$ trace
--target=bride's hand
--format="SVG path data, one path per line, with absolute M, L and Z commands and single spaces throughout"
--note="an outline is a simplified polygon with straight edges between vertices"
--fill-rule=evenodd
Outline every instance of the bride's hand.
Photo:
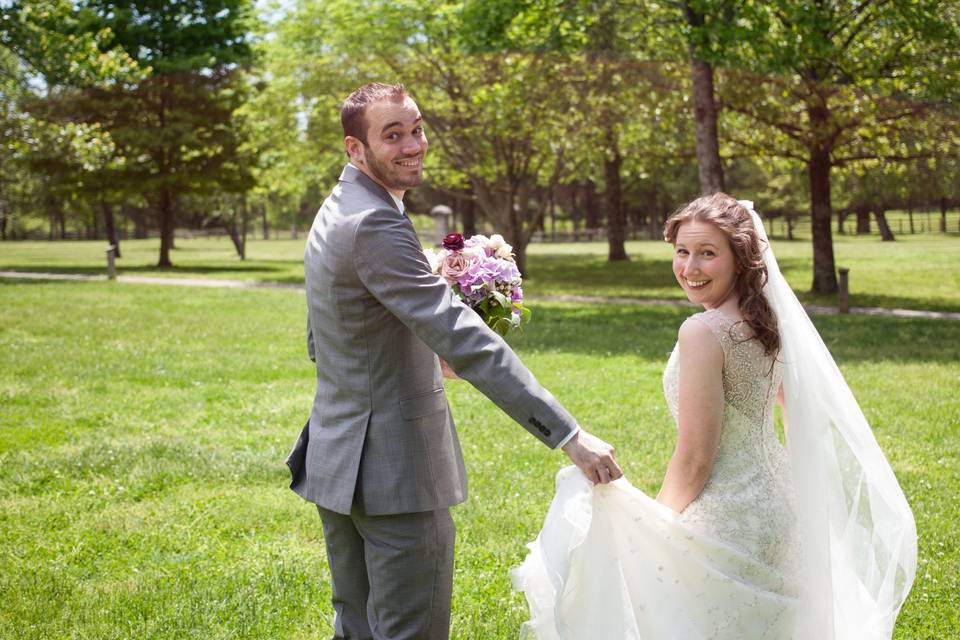
M 622 477 L 623 473 L 614 458 L 616 449 L 604 441 L 581 429 L 570 441 L 563 446 L 563 450 L 570 458 L 573 463 L 594 483 L 604 484 Z
M 450 366 L 443 358 L 439 358 L 439 362 L 441 367 L 442 374 L 445 379 L 456 380 L 461 379 L 456 373 Z

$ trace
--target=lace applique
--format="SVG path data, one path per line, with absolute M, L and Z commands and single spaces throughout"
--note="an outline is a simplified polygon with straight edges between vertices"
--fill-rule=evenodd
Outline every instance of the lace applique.
M 782 372 L 780 363 L 765 354 L 761 344 L 749 336 L 741 325 L 714 309 L 692 316 L 708 327 L 721 345 L 724 354 L 723 383 L 725 402 L 721 437 L 711 476 L 702 492 L 684 511 L 681 517 L 688 525 L 726 541 L 765 563 L 778 568 L 786 575 L 796 575 L 799 568 L 799 550 L 795 535 L 796 521 L 792 483 L 786 453 L 775 433 L 773 425 L 773 405 L 780 385 Z M 679 376 L 679 351 L 675 346 L 665 369 L 663 383 L 666 400 L 675 422 L 678 418 Z

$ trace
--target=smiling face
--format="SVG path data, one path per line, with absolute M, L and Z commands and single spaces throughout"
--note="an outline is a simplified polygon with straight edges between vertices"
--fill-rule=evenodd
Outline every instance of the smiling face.
M 401 198 L 407 189 L 419 185 L 422 179 L 422 164 L 428 148 L 427 140 L 423 130 L 421 114 L 413 100 L 406 97 L 402 100 L 383 99 L 369 104 L 364 113 L 364 119 L 367 125 L 366 142 L 352 136 L 346 136 L 345 145 L 352 162 L 371 178 L 396 196 Z
M 715 308 L 731 298 L 735 288 L 737 273 L 736 259 L 729 241 L 724 233 L 715 225 L 694 219 L 689 219 L 679 224 L 674 245 L 673 272 L 690 301 L 702 305 L 708 309 Z

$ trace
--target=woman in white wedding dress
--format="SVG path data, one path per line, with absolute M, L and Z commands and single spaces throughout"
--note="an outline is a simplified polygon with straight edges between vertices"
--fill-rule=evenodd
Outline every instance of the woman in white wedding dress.
M 664 374 L 665 398 L 677 425 L 677 443 L 656 501 L 623 480 L 595 487 L 572 466 L 557 474 L 557 490 L 542 530 L 523 565 L 513 572 L 515 588 L 525 593 L 532 614 L 521 634 L 539 640 L 807 639 L 890 639 L 898 611 L 912 584 L 916 565 L 916 531 L 911 511 L 856 402 L 813 325 L 783 279 L 752 204 L 719 193 L 692 202 L 668 219 L 664 237 L 674 246 L 674 273 L 689 298 L 707 309 L 684 321 Z M 783 403 L 787 446 L 780 444 L 773 427 L 773 403 Z

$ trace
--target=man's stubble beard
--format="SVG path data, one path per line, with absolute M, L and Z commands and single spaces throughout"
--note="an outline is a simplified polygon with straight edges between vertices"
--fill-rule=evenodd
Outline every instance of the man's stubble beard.
M 388 189 L 399 190 L 405 190 L 419 185 L 422 181 L 422 173 L 410 180 L 404 180 L 397 176 L 391 176 L 389 168 L 378 160 L 370 148 L 364 142 L 365 157 L 365 161 L 368 168 L 375 178 L 384 186 Z

